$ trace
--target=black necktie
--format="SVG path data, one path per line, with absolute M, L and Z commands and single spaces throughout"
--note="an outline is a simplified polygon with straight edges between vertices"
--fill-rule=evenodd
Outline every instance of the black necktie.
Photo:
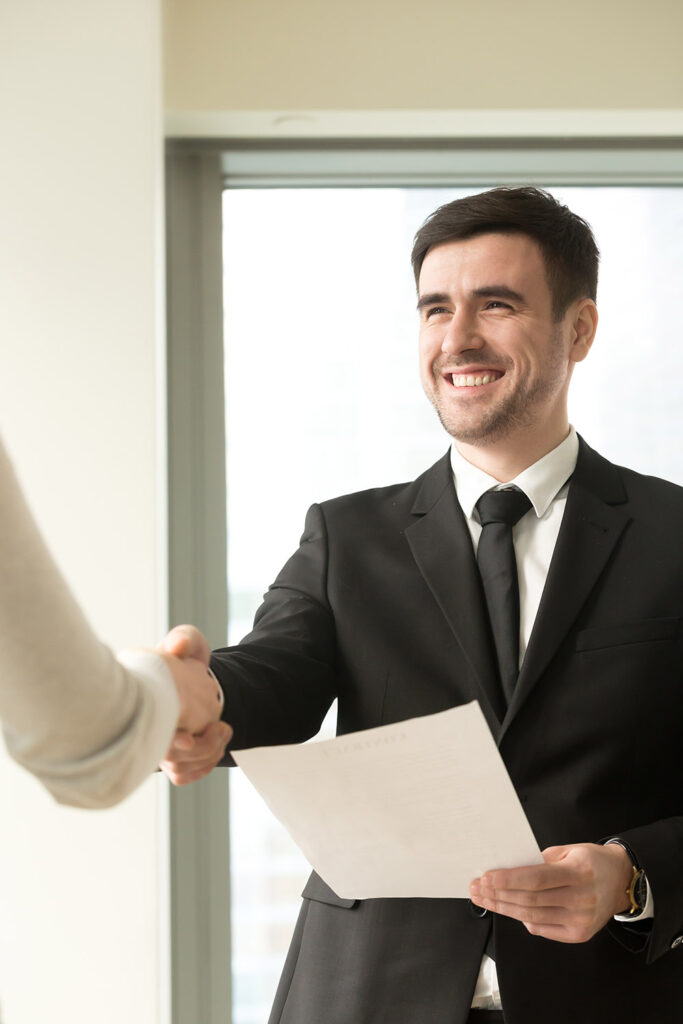
M 516 563 L 511 529 L 531 507 L 530 499 L 521 490 L 511 489 L 490 491 L 483 494 L 476 505 L 482 527 L 477 552 L 477 559 L 484 589 L 496 650 L 501 682 L 506 701 L 510 702 L 519 672 L 519 595 Z

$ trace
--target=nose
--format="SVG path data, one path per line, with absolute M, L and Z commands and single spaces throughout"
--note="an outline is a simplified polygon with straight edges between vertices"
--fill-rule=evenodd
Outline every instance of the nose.
M 456 310 L 450 320 L 442 340 L 442 352 L 447 355 L 455 355 L 470 350 L 476 350 L 483 347 L 484 341 L 478 332 L 472 318 L 466 310 Z

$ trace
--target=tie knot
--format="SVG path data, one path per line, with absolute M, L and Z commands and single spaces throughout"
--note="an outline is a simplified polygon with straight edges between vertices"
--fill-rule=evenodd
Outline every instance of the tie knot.
M 492 523 L 505 523 L 512 528 L 531 507 L 531 501 L 525 493 L 515 488 L 509 489 L 487 491 L 481 496 L 476 505 L 482 527 Z

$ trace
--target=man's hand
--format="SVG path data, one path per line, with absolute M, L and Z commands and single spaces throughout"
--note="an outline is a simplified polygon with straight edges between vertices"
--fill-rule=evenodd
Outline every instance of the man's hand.
M 193 658 L 203 662 L 208 668 L 210 656 L 210 647 L 208 641 L 197 627 L 187 624 L 182 624 L 171 629 L 159 646 L 159 651 L 180 658 Z
M 181 625 L 171 630 L 157 648 L 157 652 L 165 661 L 171 670 L 180 702 L 180 710 L 177 727 L 192 734 L 200 733 L 210 724 L 219 720 L 223 706 L 223 695 L 220 686 L 209 670 L 210 647 L 202 633 L 192 625 Z
M 176 729 L 187 731 L 190 735 L 203 732 L 208 725 L 219 720 L 223 707 L 223 695 L 219 685 L 204 663 L 193 658 L 180 659 L 158 651 L 171 671 L 180 703 L 180 708 Z
M 209 773 L 224 756 L 226 746 L 232 736 L 232 729 L 226 722 L 215 722 L 207 727 L 201 734 L 192 736 L 186 731 L 177 731 L 165 758 L 159 766 L 174 785 L 183 785 L 196 781 Z
M 159 767 L 175 785 L 184 785 L 207 775 L 224 755 L 225 748 L 232 736 L 232 727 L 220 720 L 223 704 L 223 696 L 219 685 L 209 670 L 210 647 L 202 633 L 193 625 L 180 625 L 171 630 L 157 649 L 171 669 L 179 696 L 181 707 L 177 730 L 164 760 Z
M 588 941 L 616 914 L 623 912 L 628 905 L 626 893 L 632 878 L 632 864 L 627 852 L 619 845 L 578 844 L 570 846 L 550 847 L 543 851 L 544 864 L 513 869 L 490 871 L 470 884 L 470 894 L 473 903 L 492 911 L 521 921 L 531 934 L 562 942 L 575 943 Z

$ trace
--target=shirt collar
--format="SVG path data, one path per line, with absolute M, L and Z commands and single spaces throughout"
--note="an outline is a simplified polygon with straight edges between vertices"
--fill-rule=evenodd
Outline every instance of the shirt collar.
M 455 445 L 451 445 L 451 460 L 457 497 L 467 518 L 473 518 L 476 504 L 482 494 L 491 489 L 516 486 L 529 497 L 538 519 L 545 514 L 552 502 L 574 471 L 578 455 L 579 444 L 575 429 L 571 426 L 568 435 L 559 445 L 521 473 L 513 480 L 503 484 L 465 460 L 457 451 Z

